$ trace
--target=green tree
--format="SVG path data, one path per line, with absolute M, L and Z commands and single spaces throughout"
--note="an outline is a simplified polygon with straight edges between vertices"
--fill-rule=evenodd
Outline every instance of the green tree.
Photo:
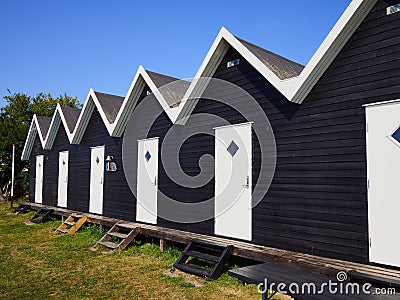
M 49 94 L 40 93 L 36 97 L 32 99 L 30 106 L 30 111 L 32 115 L 35 114 L 46 117 L 52 117 L 56 107 L 58 103 L 62 106 L 79 107 L 81 106 L 77 98 L 74 98 L 65 94 L 58 97 L 54 98 Z
M 29 96 L 25 94 L 17 93 L 16 94 L 8 95 L 3 98 L 7 101 L 7 105 L 0 109 L 0 200 L 3 198 L 4 188 L 7 187 L 11 177 L 11 160 L 12 144 L 16 144 L 15 172 L 18 186 L 26 189 L 28 185 L 27 180 L 28 177 L 26 173 L 22 173 L 22 169 L 25 167 L 25 163 L 20 160 L 26 137 L 34 114 L 41 116 L 50 117 L 52 116 L 57 105 L 75 107 L 81 107 L 81 105 L 76 97 L 72 97 L 65 94 L 54 98 L 49 94 L 40 93 L 34 97 Z

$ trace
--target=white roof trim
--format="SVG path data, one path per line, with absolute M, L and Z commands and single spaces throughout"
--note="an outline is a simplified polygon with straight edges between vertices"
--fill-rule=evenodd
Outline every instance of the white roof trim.
M 60 107 L 57 106 L 46 138 L 42 136 L 36 116 L 33 118 L 23 152 L 22 159 L 28 159 L 33 146 L 35 135 L 38 131 L 43 148 L 50 149 L 57 133 L 60 121 L 63 123 L 71 144 L 80 144 L 95 107 L 97 108 L 110 136 L 121 137 L 132 112 L 136 105 L 145 87 L 147 84 L 173 124 L 185 124 L 187 119 L 190 115 L 201 97 L 209 82 L 230 46 L 234 47 L 250 64 L 290 101 L 296 103 L 302 103 L 308 94 L 367 15 L 378 0 L 353 0 L 348 7 L 299 76 L 288 79 L 281 79 L 266 66 L 234 36 L 224 28 L 220 30 L 210 49 L 178 107 L 171 108 L 147 73 L 143 66 L 139 67 L 114 122 L 109 123 L 93 89 L 90 89 L 84 105 L 73 132 L 69 131 L 65 118 Z
M 59 104 L 57 106 L 52 118 L 50 126 L 46 137 L 42 136 L 38 121 L 36 115 L 33 117 L 30 129 L 26 141 L 22 157 L 23 160 L 29 159 L 36 134 L 38 131 L 43 149 L 51 149 L 59 129 L 60 124 L 62 123 L 67 134 L 70 144 L 79 144 L 83 137 L 95 107 L 99 112 L 102 120 L 107 129 L 108 133 L 112 136 L 118 137 L 122 135 L 128 120 L 142 93 L 144 88 L 147 84 L 164 110 L 172 121 L 177 117 L 178 111 L 178 107 L 174 108 L 170 108 L 168 104 L 144 68 L 140 66 L 135 76 L 121 107 L 113 124 L 109 122 L 102 108 L 94 90 L 90 89 L 85 102 L 72 134 L 69 130 L 65 117 Z
M 377 2 L 379 0 L 352 0 L 352 1 L 332 29 L 299 76 L 288 80 L 289 100 L 296 103 L 302 103 L 308 94 L 351 37 L 368 14 Z
M 25 143 L 21 158 L 21 160 L 29 160 L 32 149 L 35 141 L 36 135 L 36 133 L 39 137 L 41 144 L 41 145 L 44 150 L 45 139 L 42 134 L 38 120 L 36 114 L 35 114 L 32 119 L 30 127 Z
M 122 136 L 123 132 L 131 114 L 133 110 L 136 106 L 142 93 L 145 86 L 147 85 L 158 101 L 163 109 L 166 113 L 172 122 L 177 118 L 179 111 L 179 107 L 171 108 L 154 83 L 142 65 L 140 65 L 130 87 L 119 112 L 116 118 L 114 123 L 110 125 L 110 134 L 117 137 Z
M 58 132 L 60 124 L 61 122 L 63 125 L 68 138 L 69 142 L 71 142 L 73 136 L 68 127 L 65 117 L 59 104 L 57 104 L 56 109 L 53 115 L 51 122 L 45 141 L 44 145 L 44 149 L 51 149 L 52 147 Z
M 84 105 L 73 132 L 71 140 L 70 139 L 71 144 L 79 144 L 84 135 L 85 131 L 93 112 L 95 107 L 96 107 L 100 114 L 102 120 L 107 129 L 108 132 L 111 136 L 111 124 L 109 123 L 107 118 L 94 91 L 92 88 L 89 91 L 89 92 Z
M 266 66 L 234 36 L 230 32 L 224 28 L 221 29 L 183 99 L 179 107 L 179 115 L 174 119 L 174 123 L 183 124 L 193 110 L 206 86 L 208 82 L 206 78 L 212 76 L 230 45 L 237 50 L 244 58 L 278 90 L 290 101 L 296 103 L 302 103 L 308 94 L 341 50 L 376 3 L 378 0 L 353 0 L 347 8 L 299 76 L 282 80 L 276 75 Z

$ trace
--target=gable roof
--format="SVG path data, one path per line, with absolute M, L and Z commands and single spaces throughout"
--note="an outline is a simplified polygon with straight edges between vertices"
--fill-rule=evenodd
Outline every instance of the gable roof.
M 35 142 L 36 137 L 38 136 L 42 147 L 43 149 L 44 147 L 46 135 L 50 127 L 50 125 L 52 118 L 44 117 L 39 117 L 35 115 L 34 115 L 32 119 L 31 123 L 25 143 L 21 158 L 23 160 L 29 160 L 32 149 Z
M 68 107 L 61 107 L 58 103 L 56 109 L 51 120 L 51 124 L 44 143 L 44 149 L 51 149 L 58 133 L 60 125 L 63 124 L 64 129 L 70 143 L 72 140 L 72 133 L 74 129 L 80 114 L 81 109 Z
M 79 116 L 81 112 L 81 110 L 82 109 L 63 106 L 64 107 L 61 107 L 62 112 L 66 121 L 67 126 L 70 133 L 72 133 L 78 120 Z
M 162 74 L 153 72 L 148 70 L 145 70 L 150 78 L 153 82 L 157 88 L 159 88 L 172 82 L 179 80 L 180 79 L 176 78 Z
M 154 83 L 155 85 L 162 95 L 164 99 L 171 108 L 178 107 L 180 102 L 187 90 L 190 84 L 190 82 L 176 78 L 146 70 L 147 73 Z
M 137 104 L 146 86 L 149 88 L 171 120 L 175 119 L 179 103 L 185 93 L 189 83 L 181 82 L 176 78 L 145 70 L 141 65 L 138 70 L 125 97 L 122 97 L 104 93 L 96 92 L 91 88 L 89 92 L 83 108 L 71 137 L 71 143 L 75 144 L 79 144 L 83 136 L 92 114 L 95 107 L 98 110 L 110 136 L 118 137 L 122 135 L 128 120 L 134 108 Z M 164 84 L 168 85 L 164 88 Z
M 84 105 L 80 114 L 73 132 L 71 135 L 70 143 L 75 144 L 79 144 L 85 133 L 87 126 L 88 125 L 93 112 L 96 107 L 106 128 L 109 133 L 111 132 L 110 129 L 111 124 L 105 113 L 101 104 L 100 103 L 94 90 L 91 88 L 88 94 Z M 103 101 L 102 103 L 103 105 L 108 101 Z M 102 93 L 97 93 L 100 94 Z
M 110 135 L 117 137 L 122 136 L 130 116 L 145 88 L 149 88 L 168 116 L 172 123 L 183 125 L 192 112 L 229 48 L 232 47 L 247 61 L 267 80 L 290 101 L 296 103 L 302 103 L 308 94 L 371 10 L 378 0 L 353 0 L 305 67 L 292 61 L 232 35 L 228 30 L 222 27 L 192 82 L 185 81 L 146 70 L 140 65 L 125 98 L 98 92 L 90 89 L 82 111 L 58 107 L 51 121 L 34 116 L 24 149 L 23 157 L 27 157 L 32 140 L 38 131 L 43 147 L 51 147 L 60 123 L 64 125 L 71 143 L 80 143 L 94 109 L 97 108 Z
M 284 96 L 290 101 L 296 103 L 302 103 L 317 82 L 371 10 L 378 0 L 352 0 L 352 1 L 306 66 L 301 70 L 299 65 L 282 58 L 276 56 L 261 48 L 236 37 L 224 28 L 221 29 L 183 99 L 180 105 L 179 114 L 173 123 L 184 124 L 196 105 L 216 70 L 229 48 L 232 47 Z
M 267 50 L 240 38 L 236 37 L 237 40 L 239 41 L 252 53 L 267 67 L 277 76 L 282 80 L 287 79 L 298 76 L 304 68 L 304 66 Z
M 187 90 L 190 84 L 189 82 L 180 80 L 176 78 L 146 70 L 140 65 L 129 89 L 119 112 L 114 122 L 111 127 L 111 136 L 122 136 L 124 130 L 131 114 L 137 104 L 144 89 L 147 86 L 154 95 L 172 122 L 175 120 L 179 112 L 179 108 L 180 102 Z
M 47 134 L 50 127 L 51 121 L 52 118 L 48 117 L 37 116 L 36 118 L 39 126 L 39 128 L 43 138 L 45 138 Z
M 104 113 L 107 119 L 110 124 L 114 122 L 124 100 L 124 97 L 108 94 L 95 91 L 95 94 Z

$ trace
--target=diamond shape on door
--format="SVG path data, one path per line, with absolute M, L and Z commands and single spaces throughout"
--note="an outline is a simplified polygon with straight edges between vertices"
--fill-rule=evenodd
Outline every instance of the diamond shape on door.
M 392 134 L 392 138 L 396 140 L 396 141 L 400 143 L 400 127 Z
M 229 146 L 228 146 L 227 150 L 231 155 L 232 157 L 236 154 L 239 149 L 239 148 L 233 140 Z
M 148 150 L 145 155 L 146 162 L 147 161 L 149 161 L 151 157 L 151 155 Z

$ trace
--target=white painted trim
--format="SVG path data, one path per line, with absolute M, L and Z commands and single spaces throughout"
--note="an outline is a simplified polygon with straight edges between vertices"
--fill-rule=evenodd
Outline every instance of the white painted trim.
M 145 86 L 145 82 L 141 76 L 141 74 L 143 67 L 140 65 L 136 73 L 119 111 L 115 120 L 112 126 L 112 136 L 122 136 L 125 127 L 128 121 L 131 114 L 134 109 Z
M 84 135 L 85 131 L 93 112 L 95 107 L 99 111 L 101 118 L 109 134 L 111 135 L 111 127 L 105 114 L 101 106 L 93 89 L 91 88 L 87 96 L 85 103 L 73 132 L 72 135 L 71 144 L 79 144 Z
M 104 148 L 107 146 L 103 145 L 98 145 L 100 146 L 94 146 L 90 147 L 90 149 L 103 148 L 104 146 Z
M 57 104 L 57 106 L 52 118 L 52 120 L 46 137 L 45 144 L 45 149 L 51 149 L 56 138 L 59 128 L 60 123 L 62 123 L 65 131 L 67 135 L 69 141 L 71 144 L 72 138 L 73 136 L 68 127 L 65 117 L 59 104 Z
M 375 106 L 386 105 L 390 104 L 399 103 L 400 101 L 400 99 L 395 99 L 397 100 L 393 100 L 378 102 L 366 104 L 363 105 L 363 107 L 370 107 Z
M 250 125 L 251 127 L 254 122 L 244 122 L 246 123 L 233 124 L 222 126 L 212 128 L 215 130 L 224 128 L 235 127 L 245 126 L 249 126 Z
M 139 66 L 138 70 L 136 74 L 114 122 L 110 124 L 102 108 L 94 90 L 90 89 L 83 107 L 79 116 L 78 120 L 72 133 L 70 132 L 64 115 L 60 105 L 57 106 L 52 118 L 50 126 L 46 137 L 42 136 L 40 129 L 38 130 L 43 149 L 51 149 L 58 131 L 60 123 L 63 123 L 66 133 L 71 144 L 79 144 L 83 137 L 95 107 L 99 112 L 102 120 L 110 136 L 118 137 L 122 136 L 126 125 L 133 110 L 134 109 L 145 86 L 148 85 L 155 97 L 172 122 L 176 118 L 179 111 L 178 107 L 171 108 L 147 73 L 143 66 Z M 21 159 L 25 160 L 29 159 L 33 144 L 30 146 L 32 135 L 39 126 L 36 116 L 34 116 L 27 138 Z
M 140 142 L 154 140 L 159 140 L 159 137 L 155 137 L 151 138 L 146 138 L 137 140 L 137 142 Z
M 142 76 L 148 85 L 150 89 L 168 116 L 172 122 L 176 119 L 178 111 L 178 107 L 172 108 L 169 106 L 167 102 L 162 95 L 159 90 L 151 79 L 147 72 L 144 70 L 142 66 L 141 65 L 142 71 Z
M 216 67 L 222 60 L 226 43 L 234 48 L 262 75 L 280 92 L 290 101 L 298 104 L 302 103 L 308 94 L 341 50 L 376 3 L 378 0 L 353 0 L 349 5 L 343 14 L 299 76 L 289 79 L 281 80 L 235 37 L 223 27 L 216 38 L 183 99 L 179 107 L 179 113 L 174 122 L 183 125 L 199 100 L 207 82 L 201 77 L 211 77 L 215 71 Z
M 41 144 L 41 145 L 44 150 L 45 140 L 46 137 L 43 137 L 42 133 L 36 114 L 35 114 L 32 119 L 29 131 L 25 142 L 23 151 L 21 156 L 21 160 L 29 160 L 34 143 L 35 142 L 36 134 L 38 134 Z
M 179 113 L 179 107 L 175 107 L 171 108 L 154 83 L 142 65 L 140 65 L 135 76 L 133 80 L 119 112 L 114 123 L 110 127 L 110 135 L 118 137 L 122 136 L 124 130 L 128 120 L 132 112 L 136 106 L 140 96 L 144 89 L 145 85 L 147 85 L 157 100 L 172 122 L 176 119 Z
M 83 108 L 73 132 L 70 133 L 61 109 L 57 106 L 47 137 L 42 137 L 35 115 L 32 122 L 24 148 L 22 159 L 29 159 L 31 148 L 31 139 L 36 130 L 39 134 L 43 148 L 51 149 L 59 125 L 57 119 L 58 114 L 65 128 L 71 144 L 79 144 L 82 139 L 91 116 L 95 107 L 97 108 L 110 136 L 121 137 L 131 114 L 134 109 L 145 86 L 147 84 L 173 124 L 184 125 L 192 112 L 214 73 L 230 46 L 234 47 L 249 63 L 290 101 L 301 104 L 316 83 L 332 62 L 378 0 L 353 0 L 299 76 L 289 79 L 281 80 L 235 37 L 223 27 L 217 36 L 178 107 L 171 108 L 165 100 L 150 77 L 142 66 L 139 67 L 115 120 L 114 123 L 109 123 L 93 89 L 90 89 Z

